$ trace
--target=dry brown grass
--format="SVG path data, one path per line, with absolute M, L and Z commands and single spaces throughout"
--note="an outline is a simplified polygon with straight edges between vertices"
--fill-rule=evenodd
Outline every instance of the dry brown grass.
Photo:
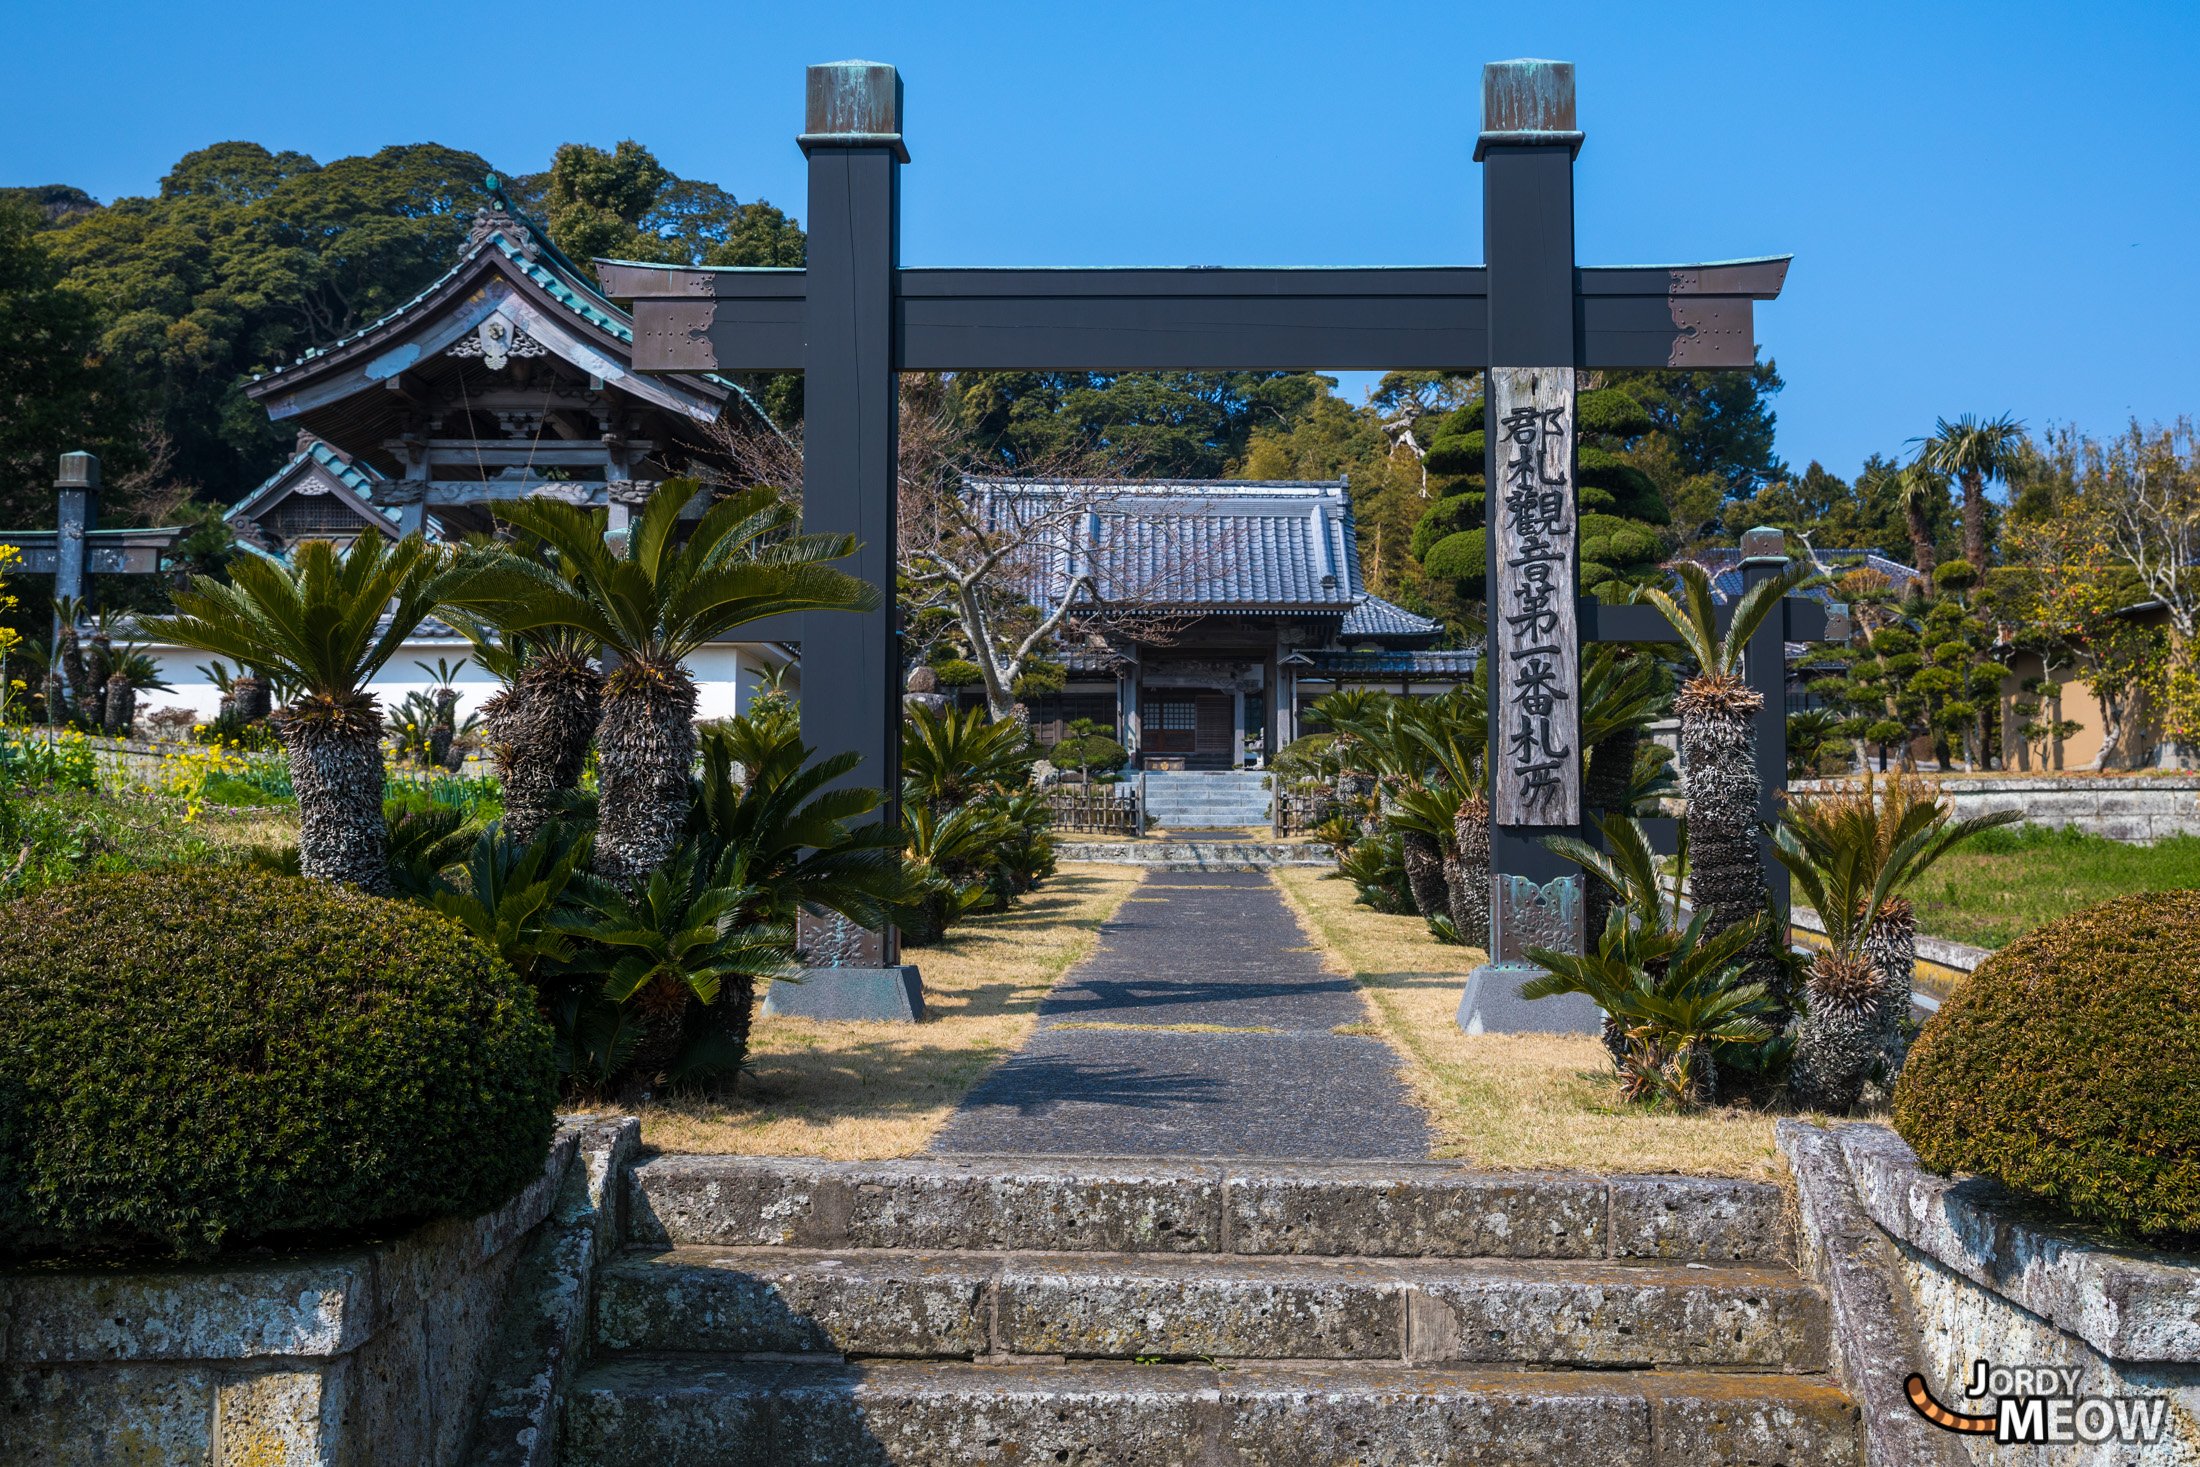
M 667 1151 L 869 1159 L 900 1157 L 919 1152 L 970 1088 L 1029 1035 L 1041 997 L 1069 966 L 1093 950 L 1099 929 L 1141 878 L 1137 867 L 1066 863 L 1049 883 L 1006 914 L 976 917 L 953 929 L 949 941 L 908 953 L 923 973 L 928 1017 L 922 1025 L 835 1022 L 759 1015 L 754 1024 L 750 1069 L 732 1098 L 647 1105 L 640 1111 L 643 1143 Z
M 1684 1115 L 1654 1112 L 1622 1104 L 1602 1044 L 1592 1036 L 1465 1034 L 1457 1028 L 1456 1011 L 1467 974 L 1485 957 L 1481 950 L 1438 944 L 1418 917 L 1386 916 L 1354 903 L 1351 883 L 1319 869 L 1286 869 L 1274 873 L 1288 900 L 1340 969 L 1353 973 L 1366 991 L 1387 1039 L 1400 1051 L 1438 1139 L 1437 1151 L 1495 1169 L 1575 1169 L 1599 1172 L 1675 1172 L 1777 1179 L 1786 1176 L 1773 1145 L 1771 1117 L 1755 1110 L 1719 1109 Z

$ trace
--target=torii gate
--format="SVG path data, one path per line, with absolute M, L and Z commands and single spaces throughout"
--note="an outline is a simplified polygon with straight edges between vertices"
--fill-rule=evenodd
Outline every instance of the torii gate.
M 897 372 L 939 370 L 1486 370 L 1494 872 L 1546 882 L 1573 869 L 1540 847 L 1543 836 L 1580 833 L 1579 642 L 1674 640 L 1651 608 L 1609 608 L 1579 597 L 1574 471 L 1574 371 L 1583 368 L 1748 369 L 1755 361 L 1752 302 L 1777 297 L 1791 257 L 1657 267 L 1577 268 L 1574 257 L 1572 162 L 1581 147 L 1571 63 L 1519 59 L 1483 68 L 1483 128 L 1472 156 L 1484 166 L 1483 267 L 1295 269 L 905 269 L 899 262 L 902 84 L 893 65 L 853 61 L 808 67 L 803 149 L 809 161 L 807 268 L 675 268 L 597 261 L 607 295 L 633 305 L 635 371 L 805 372 L 804 529 L 855 535 L 851 571 L 882 590 L 879 612 L 818 614 L 803 626 L 805 739 L 865 756 L 853 778 L 882 787 L 891 819 L 899 783 L 899 648 L 894 606 L 897 479 Z M 1750 646 L 1751 681 L 1768 695 L 1757 729 L 1765 814 L 1785 781 L 1783 640 L 1814 640 L 1826 634 L 1818 604 L 1796 599 Z M 1779 570 L 1778 551 L 1749 565 L 1751 580 Z M 896 963 L 891 941 L 859 965 Z

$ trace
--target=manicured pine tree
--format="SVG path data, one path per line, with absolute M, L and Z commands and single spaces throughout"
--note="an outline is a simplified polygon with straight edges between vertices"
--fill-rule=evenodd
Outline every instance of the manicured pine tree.
M 1664 531 L 1671 514 L 1650 478 L 1623 458 L 1625 450 L 1655 426 L 1650 414 L 1624 392 L 1608 388 L 1581 393 L 1577 400 L 1577 477 L 1582 587 L 1592 591 L 1603 583 L 1647 584 L 1660 579 L 1659 566 L 1668 549 Z M 1462 600 L 1484 600 L 1486 510 L 1484 402 L 1480 398 L 1444 417 L 1433 430 L 1425 465 L 1438 498 L 1415 528 L 1410 551 L 1431 579 L 1452 582 Z

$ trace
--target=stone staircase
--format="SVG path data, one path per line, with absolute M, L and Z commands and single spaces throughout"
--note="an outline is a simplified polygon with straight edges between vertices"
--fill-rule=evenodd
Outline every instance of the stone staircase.
M 624 1198 L 627 1245 L 596 1275 L 591 1362 L 566 1392 L 560 1460 L 572 1467 L 825 1464 L 1342 1464 L 1347 1463 L 1862 1464 L 1859 1414 L 1829 1377 L 1827 1304 L 1790 1266 L 1782 1194 L 1767 1184 L 1669 1177 L 1495 1176 L 1439 1164 L 1327 1165 L 948 1158 L 870 1163 L 668 1155 L 635 1166 Z
M 1242 772 L 1149 772 L 1144 775 L 1146 811 L 1160 827 L 1172 831 L 1258 826 L 1270 824 L 1271 792 L 1262 785 L 1267 776 L 1259 771 Z

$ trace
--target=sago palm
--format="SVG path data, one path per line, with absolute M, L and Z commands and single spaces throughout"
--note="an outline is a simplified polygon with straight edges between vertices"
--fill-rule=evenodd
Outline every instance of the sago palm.
M 2027 441 L 2023 425 L 2008 415 L 1989 420 L 1966 413 L 1952 423 L 1944 418 L 1938 420 L 1934 434 L 1923 442 L 1919 461 L 1937 473 L 1957 479 L 1961 483 L 1965 557 L 1981 578 L 1988 568 L 1985 528 L 1985 487 L 1990 480 L 2006 480 L 2023 462 Z
M 569 889 L 574 909 L 554 922 L 558 930 L 583 941 L 568 971 L 601 973 L 600 1002 L 639 1014 L 641 1035 L 632 1056 L 625 1098 L 630 1104 L 667 1085 L 679 1086 L 733 1072 L 745 1060 L 750 1001 L 757 979 L 793 978 L 791 926 L 748 919 L 761 894 L 748 880 L 747 853 L 733 849 L 711 864 L 691 848 L 653 869 L 638 891 L 592 875 L 578 875 Z
M 1568 993 L 1583 993 L 1599 1006 L 1625 1039 L 1618 1066 L 1630 1099 L 1665 1097 L 1686 1105 L 1717 1099 L 1716 1050 L 1722 1046 L 1760 1043 L 1770 1037 L 1768 996 L 1762 984 L 1748 982 L 1736 957 L 1761 934 L 1763 919 L 1707 935 L 1705 913 L 1699 912 L 1684 929 L 1638 925 L 1615 907 L 1592 953 L 1577 955 L 1534 947 L 1525 954 L 1546 973 L 1520 986 L 1520 997 L 1531 1000 Z
M 941 811 L 963 805 L 982 794 L 1024 787 L 1029 783 L 1031 766 L 1038 755 L 1023 724 L 1015 719 L 988 721 L 982 709 L 947 710 L 937 714 L 914 707 L 904 725 L 901 768 L 908 797 Z
M 296 696 L 269 720 L 287 752 L 291 781 L 300 805 L 300 867 L 306 876 L 346 882 L 376 893 L 389 889 L 383 810 L 382 719 L 366 684 L 402 646 L 449 585 L 448 557 L 416 534 L 393 544 L 378 535 L 365 535 L 340 554 L 328 541 L 307 541 L 296 548 L 290 565 L 251 555 L 238 556 L 229 566 L 230 583 L 195 576 L 190 590 L 174 592 L 175 615 L 144 620 L 150 634 L 270 672 L 295 684 Z
M 1911 904 L 1901 895 L 1943 856 L 1980 832 L 2021 820 L 2021 812 L 2005 811 L 1958 820 L 1923 780 L 1896 778 L 1877 788 L 1868 770 L 1861 790 L 1793 801 L 1782 814 L 1775 851 L 1824 925 L 1829 946 L 1814 957 L 1806 980 L 1807 1012 L 1799 1029 L 1792 1089 L 1803 1103 L 1842 1112 L 1854 1105 L 1876 1070 L 1882 1087 L 1890 1087 L 1906 1056 L 1903 1027 L 1914 981 L 1915 919 Z
M 1783 597 L 1814 572 L 1807 562 L 1797 562 L 1782 573 L 1748 588 L 1734 605 L 1727 629 L 1722 636 L 1707 574 L 1692 563 L 1677 567 L 1683 597 L 1678 601 L 1664 589 L 1648 588 L 1642 594 L 1673 627 L 1697 669 L 1682 685 L 1673 703 L 1678 718 L 1692 853 L 1691 893 L 1715 933 L 1757 917 L 1766 907 L 1765 868 L 1759 845 L 1757 808 L 1760 791 L 1752 720 L 1764 701 L 1739 672 L 1750 636 L 1769 618 L 1777 614 Z M 1785 984 L 1768 937 L 1761 933 L 1744 954 L 1744 967 L 1773 994 L 1784 1021 Z
M 679 844 L 691 801 L 696 684 L 682 662 L 714 639 L 744 623 L 785 612 L 870 609 L 877 605 L 877 589 L 823 563 L 853 552 L 853 537 L 794 535 L 794 513 L 767 487 L 728 496 L 710 507 L 683 541 L 680 510 L 699 490 L 694 480 L 670 480 L 652 493 L 619 546 L 606 542 L 607 512 L 545 499 L 492 502 L 490 511 L 540 545 L 540 553 L 478 553 L 451 601 L 507 634 L 534 638 L 561 628 L 595 641 L 615 664 L 604 675 L 597 741 L 601 787 L 595 857 L 597 873 L 635 889 L 672 856 Z
M 1905 517 L 1906 530 L 1913 544 L 1913 563 L 1920 575 L 1930 580 L 1937 564 L 1929 515 L 1933 504 L 1946 505 L 1947 479 L 1922 462 L 1901 469 L 1896 478 L 1897 496 Z
M 561 797 L 578 788 L 601 715 L 603 678 L 587 639 L 569 630 L 557 627 L 541 635 L 492 641 L 485 630 L 455 613 L 445 613 L 475 644 L 475 659 L 505 685 L 481 704 L 486 741 L 501 783 L 505 811 L 503 827 L 512 840 L 529 841 L 561 812 Z

